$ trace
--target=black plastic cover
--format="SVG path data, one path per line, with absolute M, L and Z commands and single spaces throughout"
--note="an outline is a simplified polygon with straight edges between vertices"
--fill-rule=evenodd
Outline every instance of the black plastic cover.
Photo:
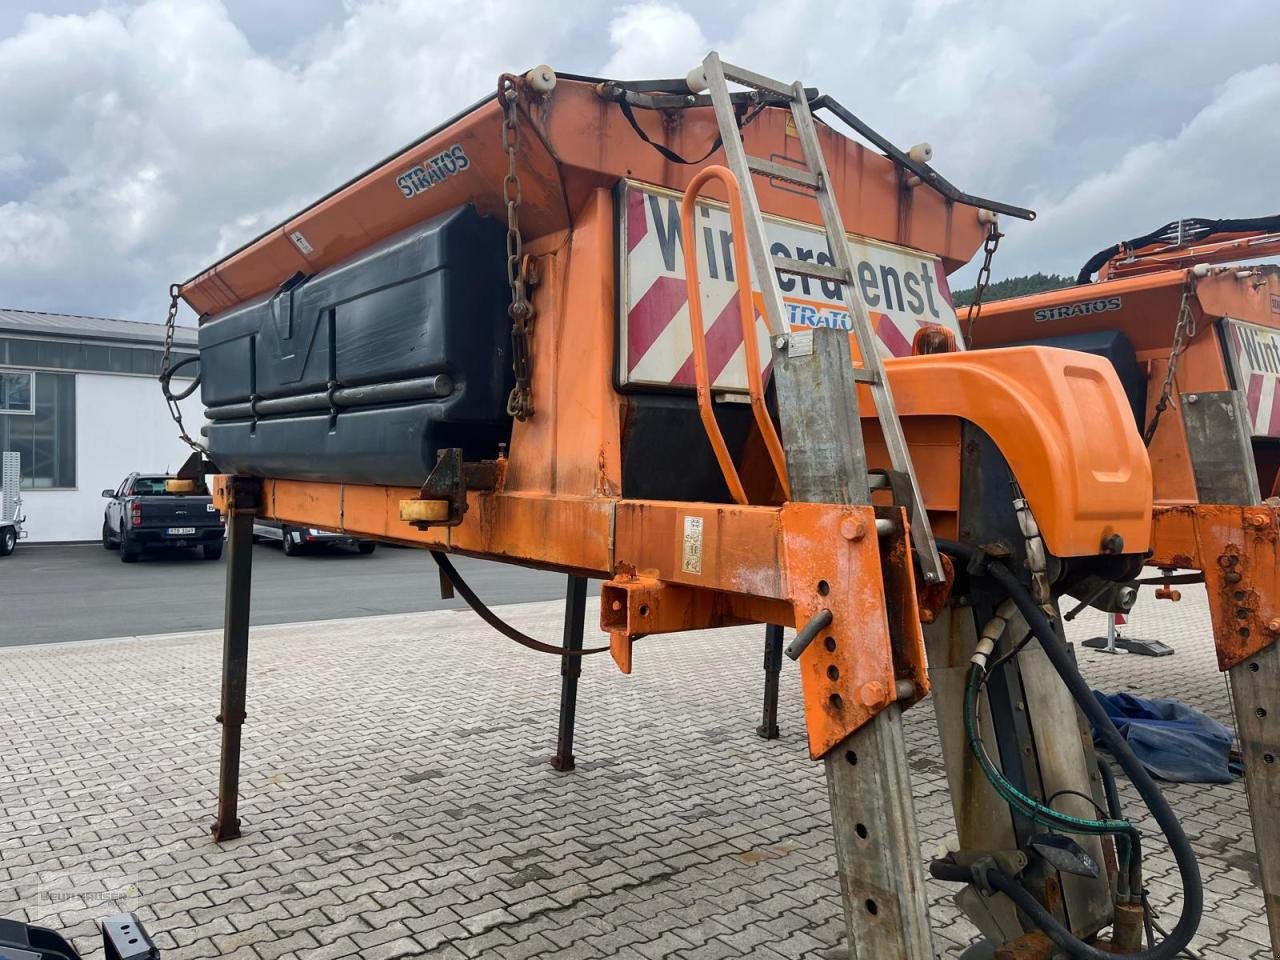
M 206 427 L 210 454 L 220 470 L 251 475 L 310 480 L 416 486 L 425 479 L 440 447 L 461 447 L 468 458 L 493 457 L 497 444 L 509 438 L 510 421 L 505 408 L 512 381 L 504 228 L 466 205 L 408 229 L 312 277 L 294 276 L 272 295 L 260 297 L 204 321 L 199 330 L 203 403 L 208 407 L 357 386 L 392 383 L 444 372 L 454 384 L 448 397 L 324 413 L 212 422 Z

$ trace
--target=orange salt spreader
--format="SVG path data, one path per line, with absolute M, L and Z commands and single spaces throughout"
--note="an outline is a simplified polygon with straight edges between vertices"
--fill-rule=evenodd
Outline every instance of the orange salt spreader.
M 1084 265 L 1073 287 L 986 304 L 973 328 L 976 347 L 1036 343 L 1089 351 L 1111 362 L 1129 397 L 1132 423 L 1144 433 L 1152 465 L 1155 505 L 1148 566 L 1159 570 L 1149 581 L 1158 599 L 1179 600 L 1178 584 L 1204 581 L 1220 670 L 1226 672 L 1231 689 L 1273 951 L 1280 958 L 1280 837 L 1267 829 L 1280 804 L 1280 624 L 1280 378 L 1280 266 L 1250 262 L 1280 254 L 1280 215 L 1239 219 L 1183 219 L 1100 251 Z
M 850 945 L 858 957 L 934 958 L 900 713 L 933 692 L 959 834 L 933 875 L 963 883 L 959 901 L 990 944 L 1091 950 L 1105 927 L 1120 948 L 1141 932 L 1140 866 L 1133 827 L 1107 804 L 1102 774 L 1078 724 L 1092 703 L 1061 636 L 1057 596 L 1086 591 L 1104 609 L 1126 609 L 1151 535 L 1151 469 L 1119 378 L 1104 357 L 1032 346 L 968 353 L 962 346 L 946 278 L 980 248 L 998 212 L 1030 219 L 1031 212 L 963 194 L 931 168 L 927 144 L 900 151 L 832 98 L 723 63 L 714 53 L 682 79 L 632 82 L 557 75 L 546 67 L 503 77 L 492 95 L 174 289 L 200 316 L 200 391 L 205 421 L 188 472 L 209 471 L 230 532 L 217 839 L 237 836 L 238 765 L 246 676 L 251 521 L 256 517 L 426 548 L 441 562 L 443 589 L 456 590 L 501 633 L 562 662 L 557 770 L 572 770 L 576 683 L 582 656 L 607 649 L 622 672 L 659 668 L 644 655 L 689 629 L 766 623 L 764 738 L 774 737 L 784 628 L 800 673 L 810 754 L 825 764 Z M 567 573 L 565 645 L 550 645 L 516 631 L 486 607 L 447 560 L 456 553 Z M 609 646 L 583 650 L 585 578 L 601 578 L 600 624 Z M 1173 945 L 1199 919 L 1195 879 Z M 1156 814 L 1176 846 L 1181 828 Z

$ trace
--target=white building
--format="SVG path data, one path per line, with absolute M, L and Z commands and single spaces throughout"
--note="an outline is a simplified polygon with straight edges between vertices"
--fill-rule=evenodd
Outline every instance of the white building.
M 0 451 L 18 451 L 22 460 L 23 502 L 30 542 L 93 540 L 100 538 L 104 504 L 101 490 L 115 487 L 131 472 L 173 472 L 191 453 L 179 438 L 157 381 L 163 346 L 163 326 L 158 324 L 0 309 Z M 203 421 L 198 393 L 183 404 L 184 418 L 193 437 Z M 194 352 L 197 332 L 191 327 L 178 327 L 174 344 L 182 357 Z M 194 374 L 194 364 L 183 371 Z

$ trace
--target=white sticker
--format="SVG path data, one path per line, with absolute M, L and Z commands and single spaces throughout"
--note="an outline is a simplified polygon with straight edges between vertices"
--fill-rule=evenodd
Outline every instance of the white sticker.
M 809 356 L 813 354 L 814 336 L 814 331 L 810 329 L 789 334 L 788 356 L 795 358 Z
M 300 231 L 295 231 L 290 234 L 290 238 L 301 253 L 305 255 L 309 255 L 314 252 L 312 247 Z
M 684 521 L 684 528 L 682 558 L 682 572 L 701 575 L 702 571 L 703 547 L 703 518 L 694 516 L 685 516 Z

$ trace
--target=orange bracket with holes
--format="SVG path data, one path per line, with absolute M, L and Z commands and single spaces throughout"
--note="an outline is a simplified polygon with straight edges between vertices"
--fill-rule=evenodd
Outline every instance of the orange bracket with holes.
M 1280 598 L 1280 509 L 1267 505 L 1203 504 L 1157 507 L 1154 514 L 1156 553 L 1149 561 L 1152 566 L 1203 570 L 1220 669 L 1224 671 L 1264 650 L 1280 637 L 1280 609 L 1275 598 Z

